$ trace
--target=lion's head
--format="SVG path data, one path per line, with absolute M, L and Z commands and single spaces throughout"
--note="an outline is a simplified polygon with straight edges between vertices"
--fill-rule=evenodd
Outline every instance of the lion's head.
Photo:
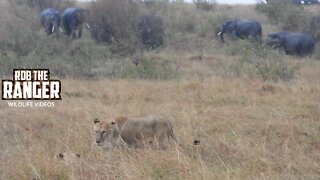
M 98 146 L 113 146 L 115 141 L 119 136 L 119 128 L 116 121 L 113 120 L 109 121 L 108 120 L 102 121 L 98 120 L 100 119 L 95 119 L 94 121 L 94 125 L 95 139 Z

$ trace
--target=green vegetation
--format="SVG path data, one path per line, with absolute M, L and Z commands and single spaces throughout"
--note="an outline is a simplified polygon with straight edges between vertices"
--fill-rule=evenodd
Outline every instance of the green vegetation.
M 308 29 L 309 28 L 310 20 L 312 13 L 306 10 L 304 6 L 299 6 L 295 5 L 289 0 L 273 0 L 266 4 L 257 4 L 256 9 L 261 12 L 266 14 L 272 23 L 279 25 L 283 30 L 290 31 L 302 31 L 302 32 Z
M 79 5 L 72 1 L 62 0 L 58 2 L 50 0 L 42 1 L 28 1 L 15 0 L 2 3 L 2 16 L 7 17 L 2 20 L 5 25 L 0 28 L 0 46 L 4 48 L 0 49 L 0 69 L 1 75 L 11 75 L 11 68 L 49 68 L 54 75 L 62 77 L 96 78 L 104 77 L 162 79 L 184 77 L 176 66 L 184 59 L 176 58 L 173 62 L 167 59 L 172 59 L 170 54 L 179 52 L 181 54 L 187 52 L 200 59 L 217 54 L 228 54 L 232 62 L 230 66 L 225 64 L 224 67 L 229 67 L 230 73 L 221 74 L 247 74 L 240 77 L 262 78 L 264 80 L 288 80 L 294 77 L 296 67 L 291 65 L 289 61 L 282 61 L 284 55 L 280 55 L 276 52 L 262 45 L 257 45 L 245 41 L 236 41 L 230 42 L 226 45 L 222 44 L 219 39 L 215 37 L 223 20 L 236 17 L 237 13 L 243 14 L 242 18 L 249 18 L 256 12 L 232 8 L 228 6 L 221 6 L 219 10 L 215 10 L 216 5 L 215 1 L 196 1 L 195 5 L 179 3 L 168 3 L 164 1 L 158 1 L 147 6 L 142 3 L 135 3 L 129 0 L 115 0 L 107 1 L 99 0 L 93 3 L 82 3 L 81 6 L 89 10 L 86 16 L 87 22 L 109 30 L 101 33 L 110 33 L 111 42 L 101 42 L 92 39 L 89 30 L 84 29 L 83 39 L 72 40 L 61 34 L 58 39 L 53 36 L 47 37 L 40 26 L 38 15 L 43 8 L 52 6 L 62 10 L 67 7 Z M 303 6 L 295 6 L 285 1 L 271 1 L 270 3 L 257 5 L 257 10 L 266 14 L 273 26 L 279 25 L 283 30 L 303 30 L 308 26 L 310 14 Z M 164 45 L 153 51 L 143 45 L 139 39 L 138 26 L 139 16 L 151 14 L 161 17 L 164 23 Z M 270 23 L 264 20 L 264 16 L 260 14 L 257 19 L 263 25 Z M 255 46 L 259 47 L 260 51 L 265 53 L 267 57 L 261 57 L 259 52 L 255 51 Z M 145 53 L 158 57 L 156 61 L 145 57 Z M 139 66 L 133 66 L 132 62 L 136 62 Z
M 254 78 L 258 77 L 265 81 L 267 80 L 278 81 L 283 80 L 287 81 L 292 79 L 295 73 L 298 69 L 298 65 L 293 65 L 283 59 L 284 53 L 280 54 L 276 51 L 265 45 L 258 43 L 254 43 L 246 41 L 239 41 L 232 44 L 228 49 L 227 53 L 234 56 L 237 56 L 237 59 L 231 62 L 225 69 L 225 74 L 232 76 L 237 76 L 247 78 Z
M 207 179 L 319 179 L 320 175 L 319 166 L 320 134 L 319 127 L 320 58 L 319 43 L 313 56 L 301 58 L 286 55 L 283 51 L 270 48 L 265 45 L 265 38 L 268 33 L 283 30 L 302 31 L 309 23 L 308 16 L 318 13 L 318 6 L 293 6 L 281 0 L 270 0 L 271 3 L 257 6 L 247 5 L 232 6 L 215 4 L 197 8 L 195 4 L 170 3 L 166 0 L 160 0 L 148 5 L 131 0 L 98 0 L 94 3 L 80 3 L 64 0 L 2 0 L 0 4 L 0 76 L 4 78 L 11 77 L 13 68 L 50 68 L 51 76 L 62 81 L 62 101 L 54 101 L 55 108 L 18 108 L 8 107 L 7 101 L 0 101 L 0 179 L 50 179 L 131 179 L 135 180 L 154 179 L 184 179 L 188 180 Z M 162 114 L 171 118 L 178 144 L 173 144 L 165 149 L 115 147 L 113 151 L 105 151 L 95 143 L 92 126 L 95 118 L 107 119 L 119 116 L 135 117 L 150 114 Z M 39 12 L 50 5 L 61 10 L 71 6 L 79 6 L 89 9 L 87 20 L 111 31 L 113 38 L 108 42 L 101 42 L 92 39 L 89 31 L 85 28 L 81 39 L 72 40 L 61 34 L 60 38 L 46 35 L 39 22 Z M 216 35 L 222 22 L 229 18 L 255 19 L 261 23 L 263 30 L 263 40 L 262 44 L 244 40 L 232 40 L 226 35 L 226 43 L 222 43 Z M 164 23 L 164 45 L 152 50 L 143 46 L 139 40 L 136 24 L 140 15 L 151 14 L 161 17 Z M 62 159 L 59 153 L 68 153 Z

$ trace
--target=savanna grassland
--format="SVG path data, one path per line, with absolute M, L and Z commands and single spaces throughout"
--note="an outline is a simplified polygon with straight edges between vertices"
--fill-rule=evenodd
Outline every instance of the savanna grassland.
M 8 25 L 0 28 L 0 35 L 2 46 L 0 54 L 0 73 L 3 78 L 11 77 L 12 68 L 49 68 L 52 77 L 62 79 L 62 101 L 55 101 L 55 108 L 16 108 L 8 107 L 7 101 L 0 101 L 0 179 L 211 179 L 320 179 L 320 57 L 318 46 L 312 56 L 303 58 L 290 56 L 261 44 L 243 40 L 231 41 L 227 44 L 222 44 L 215 36 L 220 23 L 227 17 L 254 18 L 262 23 L 264 37 L 269 32 L 295 28 L 299 31 L 306 29 L 307 23 L 297 23 L 288 19 L 285 23 L 275 22 L 265 11 L 253 6 L 234 6 L 216 5 L 208 10 L 198 9 L 194 5 L 179 4 L 158 4 L 153 8 L 139 7 L 139 13 L 151 11 L 161 16 L 165 23 L 165 45 L 155 50 L 144 49 L 137 66 L 132 64 L 131 59 L 136 57 L 130 45 L 133 41 L 108 44 L 98 43 L 92 40 L 88 31 L 84 31 L 84 37 L 72 41 L 64 37 L 57 39 L 46 36 L 37 21 L 37 8 L 18 1 L 12 12 L 12 4 L 4 3 L 0 5 L 7 18 L 1 20 Z M 157 150 L 149 148 L 137 149 L 116 149 L 112 151 L 104 151 L 96 145 L 93 132 L 93 119 L 98 118 L 108 118 L 120 115 L 131 116 L 141 116 L 151 114 L 165 114 L 172 119 L 178 143 L 164 150 Z M 278 17 L 284 19 L 290 17 L 286 13 L 301 14 L 302 18 L 308 18 L 317 13 L 317 7 L 290 7 L 292 11 L 282 12 Z M 59 157 L 59 153 L 68 153 L 62 161 Z M 200 145 L 193 145 L 195 140 L 200 141 Z M 31 16 L 21 16 L 25 13 Z M 72 155 L 79 154 L 79 158 Z M 88 4 L 79 4 L 84 7 Z

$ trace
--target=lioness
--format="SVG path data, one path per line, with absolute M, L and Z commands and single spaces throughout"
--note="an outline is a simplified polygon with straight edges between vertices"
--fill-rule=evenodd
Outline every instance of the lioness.
M 137 147 L 142 147 L 146 145 L 158 145 L 164 148 L 164 142 L 167 136 L 169 142 L 171 137 L 176 143 L 176 139 L 173 131 L 171 122 L 162 116 L 154 115 L 144 117 L 132 118 L 122 117 L 122 116 L 112 119 L 101 121 L 97 119 L 94 120 L 94 127 L 96 143 L 100 146 L 104 146 L 104 148 L 108 149 L 113 148 L 118 145 L 122 142 L 130 147 L 130 146 Z

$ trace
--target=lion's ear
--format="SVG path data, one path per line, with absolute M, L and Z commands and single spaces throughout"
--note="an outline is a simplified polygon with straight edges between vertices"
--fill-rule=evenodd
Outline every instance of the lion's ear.
M 100 120 L 96 118 L 95 120 L 94 118 L 94 124 L 96 124 L 100 122 Z
M 114 121 L 111 122 L 112 126 L 113 125 L 117 123 Z

